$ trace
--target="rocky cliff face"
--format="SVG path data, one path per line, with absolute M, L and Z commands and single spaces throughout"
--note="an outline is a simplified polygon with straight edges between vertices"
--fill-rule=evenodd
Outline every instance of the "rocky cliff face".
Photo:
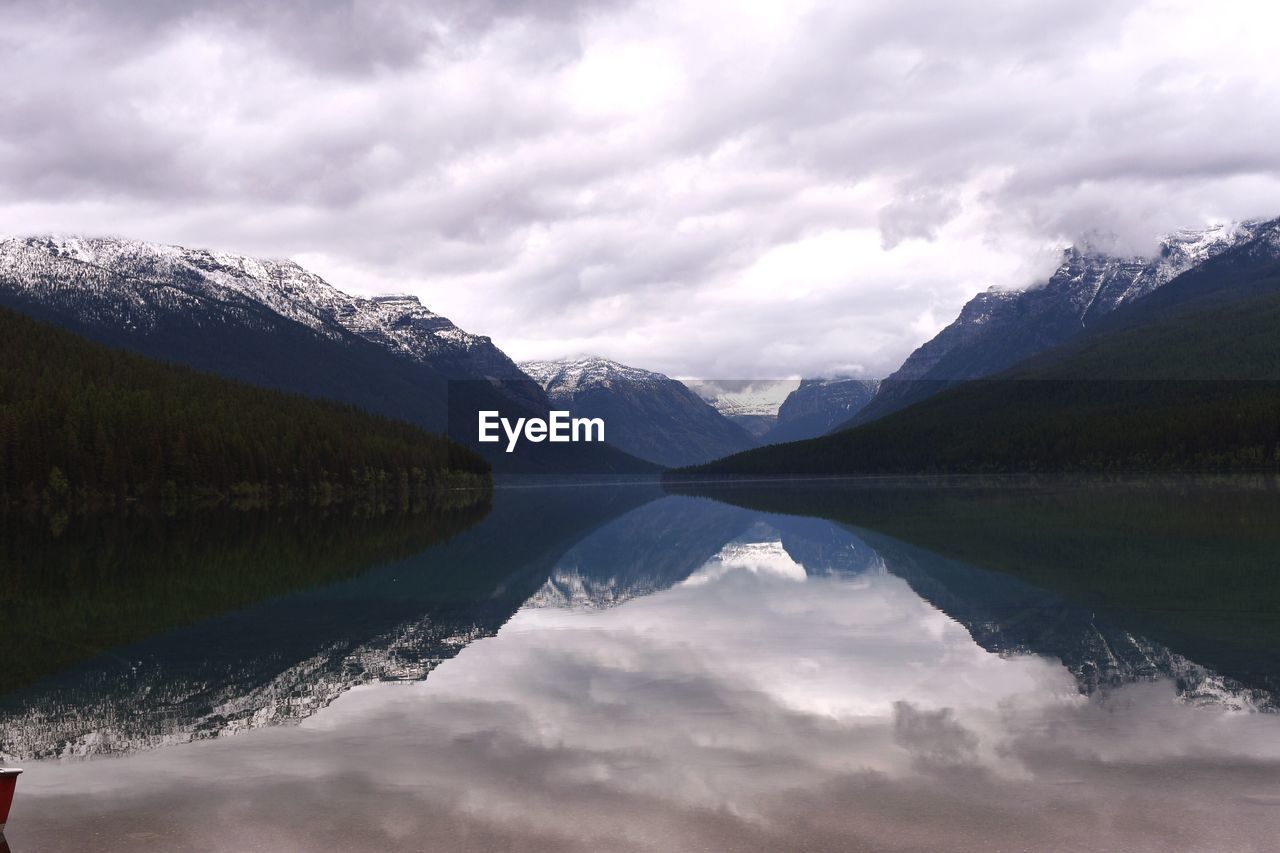
M 799 387 L 788 396 L 779 409 L 776 425 L 760 440 L 763 445 L 808 439 L 823 435 L 854 417 L 872 401 L 880 385 L 879 380 L 851 379 L 808 379 L 802 381 Z

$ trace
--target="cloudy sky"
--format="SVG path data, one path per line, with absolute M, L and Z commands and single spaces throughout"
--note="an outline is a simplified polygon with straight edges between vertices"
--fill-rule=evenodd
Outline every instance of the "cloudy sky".
M 488 334 L 516 359 L 597 353 L 683 377 L 738 378 L 846 373 L 882 377 L 986 285 L 1025 286 L 1052 267 L 1057 248 L 1083 234 L 1101 235 L 1125 251 L 1150 251 L 1158 233 L 1180 226 L 1280 213 L 1280 64 L 1273 59 L 1280 11 L 1259 2 L 1064 0 L 685 2 L 604 0 L 447 0 L 432 3 L 149 0 L 90 2 L 6 0 L 0 14 L 0 232 L 108 234 L 298 259 L 347 291 L 411 292 L 470 331 Z

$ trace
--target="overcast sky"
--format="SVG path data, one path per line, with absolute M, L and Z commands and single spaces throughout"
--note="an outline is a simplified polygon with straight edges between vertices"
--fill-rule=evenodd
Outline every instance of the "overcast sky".
M 679 376 L 734 378 L 837 374 L 883 377 L 985 286 L 1024 286 L 1053 267 L 1056 250 L 1085 232 L 1111 235 L 1124 250 L 1149 251 L 1157 234 L 1175 227 L 1280 213 L 1280 64 L 1275 58 L 1280 12 L 1263 2 L 1060 0 L 626 2 L 622 0 L 449 0 L 431 3 L 142 0 L 92 3 L 7 1 L 0 5 L 0 232 L 106 234 L 296 259 L 347 291 L 411 292 L 470 331 L 489 335 L 516 359 L 596 353 Z

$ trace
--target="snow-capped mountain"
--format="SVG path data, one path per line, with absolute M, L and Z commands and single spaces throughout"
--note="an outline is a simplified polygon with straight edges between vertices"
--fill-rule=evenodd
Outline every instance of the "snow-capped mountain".
M 723 415 L 744 428 L 753 436 L 760 438 L 776 425 L 780 407 L 786 399 L 800 384 L 799 380 L 788 379 L 784 380 L 731 380 L 727 381 L 705 380 L 685 380 L 685 384 Z
M 730 421 L 682 383 L 664 375 L 600 358 L 524 362 L 519 366 L 543 388 L 554 406 L 565 408 L 577 416 L 598 417 L 604 419 L 606 442 L 642 459 L 670 466 L 697 464 L 754 446 L 754 440 L 743 428 Z
M 465 332 L 446 318 L 426 309 L 415 296 L 353 297 L 292 261 L 253 258 L 206 250 L 111 238 L 29 237 L 0 241 L 0 279 L 5 289 L 45 304 L 68 304 L 75 295 L 102 308 L 109 304 L 123 311 L 131 325 L 145 330 L 163 323 L 166 309 L 203 302 L 252 302 L 333 340 L 341 340 L 345 331 L 405 356 L 460 375 L 522 380 L 519 370 L 487 337 Z
M 920 400 L 954 383 L 995 374 L 1025 359 L 1063 343 L 1123 306 L 1145 297 L 1183 273 L 1228 250 L 1245 244 L 1273 223 L 1251 222 L 1215 226 L 1204 230 L 1181 230 L 1163 238 L 1155 257 L 1116 257 L 1082 246 L 1065 249 L 1060 266 L 1045 283 L 1023 290 L 990 289 L 968 301 L 955 321 L 912 353 L 898 370 L 883 382 L 876 396 L 849 424 L 854 425 L 876 419 Z
M 465 417 L 467 408 L 500 408 L 512 403 L 522 415 L 546 412 L 547 396 L 488 337 L 468 333 L 410 296 L 360 297 L 348 295 L 292 261 L 259 259 L 217 252 L 112 238 L 34 237 L 0 240 L 0 303 L 103 343 L 262 386 L 339 400 L 441 432 L 460 422 L 470 429 L 452 433 L 464 441 L 473 439 L 474 419 Z M 494 458 L 514 470 L 621 470 L 642 465 L 611 449 L 594 446 L 572 456 L 544 453 L 533 459 Z
M 292 261 L 263 259 L 114 238 L 32 237 L 0 240 L 0 304 L 106 344 L 265 387 L 338 400 L 440 432 L 472 446 L 501 471 L 532 473 L 641 473 L 654 467 L 605 445 L 527 445 L 510 455 L 476 441 L 475 410 L 497 409 L 512 417 L 544 416 L 549 406 L 545 392 L 487 337 L 468 333 L 410 296 L 356 297 L 345 293 Z
M 761 444 L 772 444 L 818 437 L 854 417 L 874 398 L 880 384 L 878 380 L 844 378 L 840 379 L 806 379 L 786 398 L 778 410 L 777 423 L 761 440 Z
M 575 360 L 569 359 L 542 361 L 527 361 L 520 364 L 525 373 L 539 383 L 553 402 L 570 401 L 580 394 L 591 390 L 627 387 L 657 389 L 672 381 L 665 375 L 621 364 L 615 361 L 597 357 L 589 357 Z

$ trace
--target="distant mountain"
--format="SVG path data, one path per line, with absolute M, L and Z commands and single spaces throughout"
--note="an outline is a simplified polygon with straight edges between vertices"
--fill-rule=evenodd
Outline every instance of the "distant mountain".
M 409 296 L 366 298 L 349 296 L 292 261 L 256 259 L 223 253 L 112 238 L 32 237 L 0 240 L 0 303 L 104 343 L 262 386 L 343 401 L 442 433 L 460 419 L 471 428 L 457 439 L 470 439 L 475 420 L 461 416 L 464 409 L 514 407 L 528 414 L 546 413 L 546 394 L 486 337 L 468 333 Z M 526 446 L 524 455 L 494 452 L 492 444 L 476 447 L 499 469 L 560 470 L 570 466 L 588 470 L 639 471 L 648 467 L 611 449 L 598 446 L 577 448 Z
M 777 424 L 779 407 L 798 384 L 798 380 L 685 380 L 685 384 L 725 417 L 741 426 L 756 438 L 761 438 Z
M 686 381 L 687 385 L 724 416 L 742 426 L 762 444 L 773 444 L 816 437 L 849 420 L 874 397 L 879 384 L 877 380 L 841 379 L 806 379 L 802 380 Z
M 879 387 L 879 380 L 849 379 L 805 379 L 784 401 L 778 411 L 776 425 L 761 438 L 761 444 L 775 444 L 817 437 L 848 421 L 871 402 Z
M 808 441 L 762 448 L 692 469 L 701 474 L 820 474 L 1155 469 L 1280 468 L 1280 311 L 1280 225 L 1279 221 L 1253 228 L 1253 238 L 1213 257 L 1147 296 L 1118 307 L 1074 340 L 988 379 L 970 381 L 867 424 Z
M 974 297 L 951 325 L 913 352 L 897 371 L 884 380 L 874 400 L 844 425 L 851 426 L 869 422 L 928 397 L 959 382 L 993 375 L 1041 352 L 1057 346 L 1094 327 L 1120 307 L 1145 297 L 1185 272 L 1231 248 L 1245 244 L 1272 223 L 1252 222 L 1196 230 L 1181 230 L 1163 239 L 1157 257 L 1116 257 L 1084 247 L 1066 249 L 1060 266 L 1045 284 L 1020 291 L 989 290 Z
M 520 367 L 540 385 L 552 403 L 579 416 L 603 418 L 607 443 L 639 458 L 667 466 L 694 464 L 734 453 L 756 445 L 748 432 L 719 413 L 685 385 L 658 373 L 623 365 L 601 357 L 573 360 L 524 362 Z

